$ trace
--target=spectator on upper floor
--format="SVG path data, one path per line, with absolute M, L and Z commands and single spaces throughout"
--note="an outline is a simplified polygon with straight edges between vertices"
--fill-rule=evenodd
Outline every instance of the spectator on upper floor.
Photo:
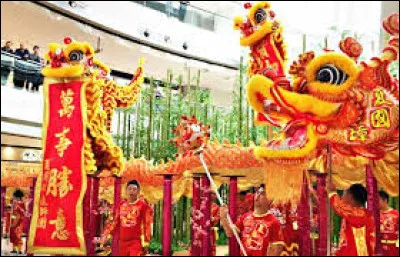
M 29 59 L 33 61 L 41 64 L 43 61 L 41 57 L 40 58 L 39 53 L 40 49 L 39 46 L 35 45 L 33 48 L 33 53 L 31 54 L 30 55 Z
M 7 41 L 3 47 L 1 48 L 1 52 L 2 51 L 13 54 L 15 52 L 11 49 L 12 43 L 11 41 Z
M 29 50 L 25 47 L 23 43 L 20 43 L 20 48 L 16 49 L 15 54 L 21 58 L 26 59 L 23 57 L 27 55 L 29 59 L 30 52 L 29 54 Z

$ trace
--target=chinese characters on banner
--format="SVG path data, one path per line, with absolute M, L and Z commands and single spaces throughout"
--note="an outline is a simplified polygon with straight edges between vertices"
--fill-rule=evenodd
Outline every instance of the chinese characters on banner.
M 369 125 L 362 124 L 357 127 L 351 128 L 348 129 L 348 141 L 352 142 L 354 141 L 364 143 L 369 137 L 371 130 L 384 129 L 389 129 L 391 126 L 391 118 L 390 114 L 391 102 L 386 99 L 385 92 L 381 89 L 377 89 L 373 92 L 373 96 L 370 103 L 370 109 L 368 110 L 369 120 Z
M 43 164 L 43 169 L 38 181 L 35 194 L 35 202 L 30 234 L 28 251 L 32 253 L 78 255 L 86 254 L 83 231 L 82 202 L 86 186 L 86 176 L 83 165 L 83 149 L 85 130 L 85 120 L 86 110 L 82 108 L 85 106 L 84 88 L 81 81 L 76 81 L 65 83 L 45 84 L 45 109 L 44 126 L 45 134 Z

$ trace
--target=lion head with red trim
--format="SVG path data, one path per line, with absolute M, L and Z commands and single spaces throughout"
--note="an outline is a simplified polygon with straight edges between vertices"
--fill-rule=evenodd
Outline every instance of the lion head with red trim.
M 263 120 L 283 129 L 281 137 L 256 148 L 255 152 L 258 157 L 269 160 L 279 161 L 304 160 L 313 157 L 316 150 L 325 144 L 331 145 L 334 149 L 342 154 L 350 156 L 362 156 L 372 159 L 381 159 L 387 151 L 398 149 L 399 121 L 398 80 L 391 77 L 388 71 L 388 65 L 398 58 L 398 22 L 399 18 L 398 14 L 393 14 L 384 21 L 384 28 L 391 36 L 386 48 L 382 52 L 380 57 L 373 58 L 367 63 L 359 63 L 358 59 L 362 52 L 362 47 L 355 39 L 349 38 L 340 41 L 341 54 L 330 51 L 316 57 L 312 51 L 304 54 L 290 66 L 291 81 L 283 79 L 274 81 L 262 75 L 256 75 L 251 78 L 247 86 L 247 94 L 248 100 L 253 109 L 259 114 L 258 120 Z
M 92 68 L 94 64 L 93 60 L 94 54 L 94 50 L 92 46 L 87 42 L 83 42 L 75 41 L 69 37 L 65 37 L 64 40 L 64 46 L 56 43 L 49 43 L 49 50 L 45 57 L 46 60 L 49 61 L 50 65 L 42 69 L 42 74 L 47 77 L 64 78 L 70 78 L 79 77 L 85 74 L 90 73 Z

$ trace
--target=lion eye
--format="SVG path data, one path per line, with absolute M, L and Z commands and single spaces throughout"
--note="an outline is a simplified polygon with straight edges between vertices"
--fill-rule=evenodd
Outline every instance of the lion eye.
M 267 14 L 265 10 L 261 9 L 258 9 L 255 14 L 255 18 L 254 16 L 256 22 L 259 23 L 260 23 L 266 19 L 267 18 Z
M 347 80 L 348 76 L 347 74 L 340 69 L 331 64 L 328 64 L 323 66 L 318 70 L 317 75 L 316 77 L 318 81 L 325 83 L 329 83 L 335 85 L 342 85 Z
M 78 62 L 82 60 L 84 55 L 82 51 L 75 50 L 70 52 L 69 57 L 70 61 L 74 62 Z

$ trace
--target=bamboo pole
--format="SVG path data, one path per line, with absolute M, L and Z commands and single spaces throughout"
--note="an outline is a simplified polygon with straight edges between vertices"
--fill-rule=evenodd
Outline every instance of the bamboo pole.
M 122 148 L 121 146 L 123 153 L 123 154 L 126 158 L 126 143 L 127 135 L 126 131 L 127 119 L 127 110 L 125 109 L 123 109 L 123 120 L 122 137 Z
M 190 68 L 188 67 L 187 77 L 188 85 L 187 84 L 188 88 L 188 98 L 189 96 L 188 109 L 189 109 L 188 114 L 190 116 L 192 115 L 191 108 L 192 98 L 191 81 L 190 72 Z
M 238 137 L 242 142 L 242 130 L 243 116 L 242 118 L 243 111 L 242 107 L 243 95 L 243 56 L 241 56 L 240 61 L 239 80 L 239 101 L 238 105 L 239 109 L 238 122 Z
M 153 104 L 154 90 L 153 85 L 154 87 L 154 81 L 153 77 L 151 77 L 150 82 L 150 86 L 149 105 L 149 118 L 147 138 L 147 152 L 146 154 L 147 160 L 151 160 L 151 138 L 152 140 L 151 135 L 153 122 Z
M 196 116 L 197 114 L 198 97 L 199 90 L 200 86 L 200 75 L 201 73 L 200 68 L 197 73 L 196 81 L 195 94 L 195 101 L 193 115 Z

